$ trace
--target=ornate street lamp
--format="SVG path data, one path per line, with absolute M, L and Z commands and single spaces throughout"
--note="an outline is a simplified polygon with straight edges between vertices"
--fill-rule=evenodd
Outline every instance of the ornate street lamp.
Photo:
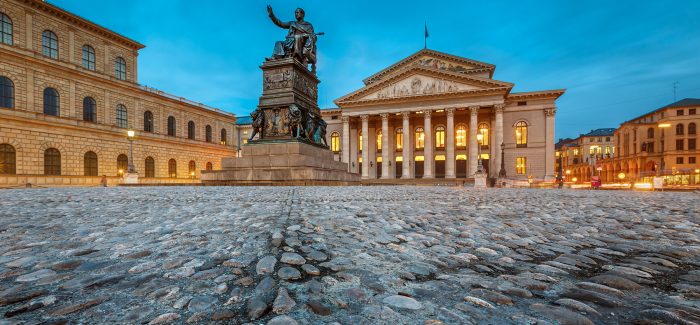
M 130 146 L 130 154 L 128 164 L 128 173 L 136 173 L 135 168 L 133 162 L 133 141 L 135 137 L 135 131 L 133 130 L 128 130 L 127 133 L 127 139 L 129 140 Z
M 505 143 L 502 142 L 500 146 L 501 148 L 501 164 L 499 174 L 499 178 L 505 178 L 507 177 L 505 167 L 505 159 L 504 155 Z

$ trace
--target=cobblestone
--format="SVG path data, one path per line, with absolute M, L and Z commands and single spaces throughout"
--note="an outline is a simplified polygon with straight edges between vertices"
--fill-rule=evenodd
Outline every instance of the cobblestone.
M 509 189 L 474 189 L 443 187 L 166 187 L 17 190 L 0 191 L 0 324 L 39 323 L 198 323 L 217 322 L 275 324 L 388 324 L 647 323 L 700 323 L 700 210 L 697 193 L 671 193 Z

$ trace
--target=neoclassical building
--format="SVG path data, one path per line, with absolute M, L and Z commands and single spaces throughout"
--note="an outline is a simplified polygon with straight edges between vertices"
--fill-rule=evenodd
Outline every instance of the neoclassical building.
M 129 149 L 126 130 L 134 130 L 134 164 L 143 181 L 151 183 L 188 182 L 198 178 L 200 169 L 218 169 L 222 158 L 236 154 L 234 134 L 235 115 L 140 85 L 137 76 L 138 53 L 144 46 L 139 43 L 43 1 L 37 0 L 1 0 L 0 5 L 0 186 L 26 183 L 54 185 L 81 185 L 98 183 L 100 175 L 108 175 L 114 183 L 127 168 Z
M 507 177 L 515 179 L 553 180 L 555 175 L 555 123 L 556 101 L 566 90 L 552 90 L 511 93 L 514 84 L 494 79 L 495 65 L 485 63 L 427 49 L 423 49 L 364 80 L 365 86 L 336 100 L 337 108 L 322 111 L 323 115 L 328 124 L 328 141 L 332 149 L 343 162 L 347 162 L 351 172 L 361 173 L 363 179 L 469 178 L 474 175 L 480 162 L 490 177 L 497 178 L 503 158 Z

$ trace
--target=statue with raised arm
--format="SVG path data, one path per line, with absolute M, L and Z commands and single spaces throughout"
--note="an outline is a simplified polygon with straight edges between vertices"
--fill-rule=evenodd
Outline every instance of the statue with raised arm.
M 267 9 L 270 18 L 274 24 L 281 28 L 290 30 L 285 40 L 276 42 L 271 59 L 294 57 L 300 62 L 305 65 L 311 64 L 313 73 L 315 72 L 316 56 L 316 44 L 317 36 L 311 23 L 304 21 L 305 13 L 302 8 L 296 8 L 295 13 L 296 21 L 282 22 L 273 13 L 272 7 L 268 4 Z

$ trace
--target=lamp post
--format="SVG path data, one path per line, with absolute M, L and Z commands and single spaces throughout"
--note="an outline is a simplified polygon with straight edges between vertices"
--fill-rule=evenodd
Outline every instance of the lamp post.
M 133 142 L 135 135 L 135 131 L 133 130 L 128 130 L 127 133 L 127 139 L 129 140 L 130 146 L 130 153 L 128 165 L 128 173 L 136 173 L 135 168 L 133 162 Z
M 499 178 L 505 178 L 507 177 L 505 167 L 505 159 L 504 155 L 505 143 L 502 142 L 500 146 L 501 148 L 501 164 L 499 174 Z

